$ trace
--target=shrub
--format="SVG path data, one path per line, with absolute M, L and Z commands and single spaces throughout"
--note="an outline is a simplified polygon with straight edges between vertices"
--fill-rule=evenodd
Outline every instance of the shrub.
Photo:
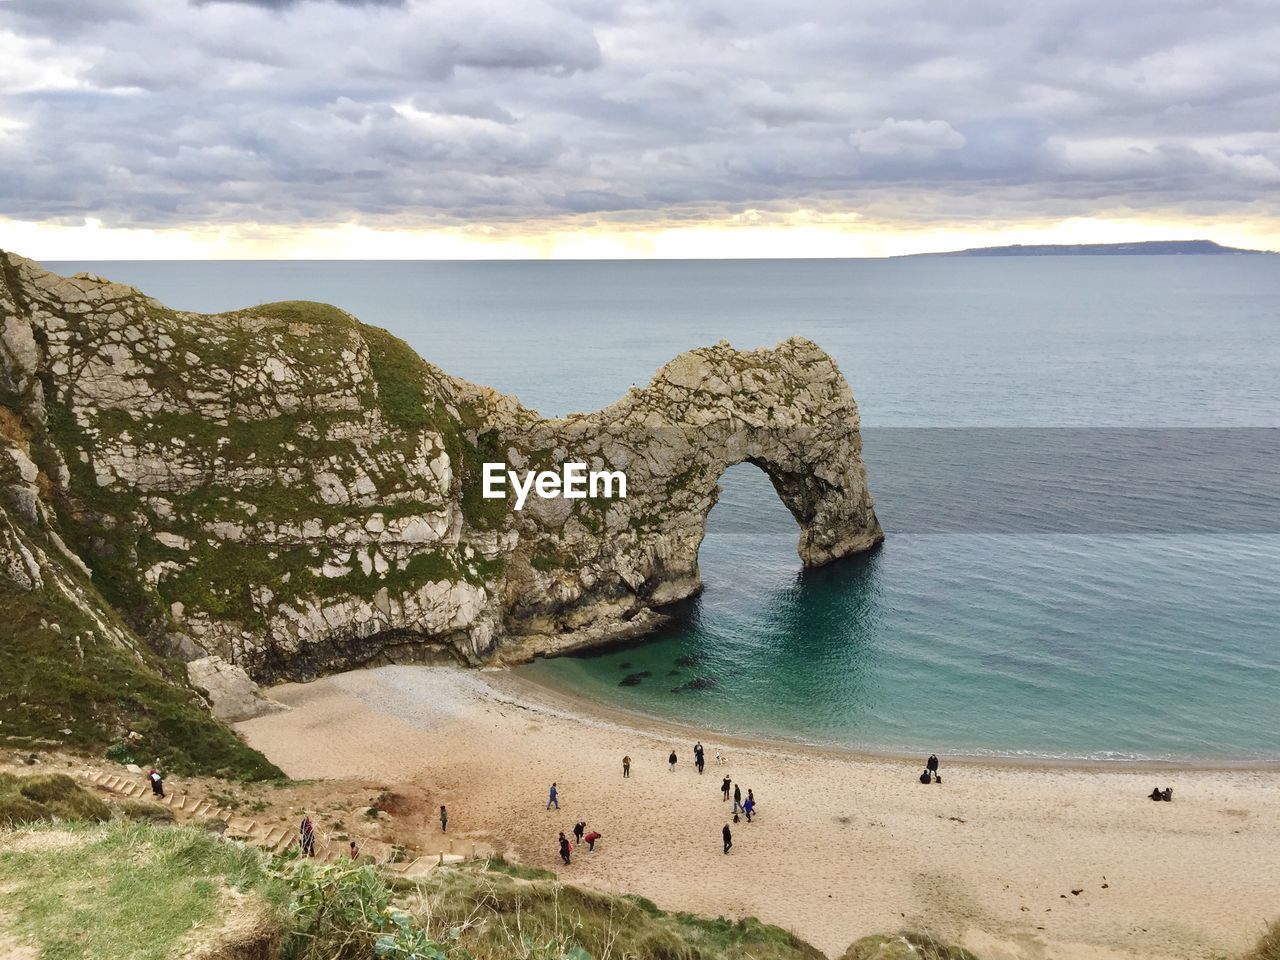
M 845 953 L 842 960 L 979 960 L 975 955 L 964 949 L 939 942 L 930 935 L 916 932 L 908 932 L 897 936 L 869 936 L 856 941 Z
M 142 822 L 165 823 L 170 823 L 174 821 L 174 814 L 169 808 L 156 803 L 134 800 L 127 800 L 116 805 L 116 812 L 125 819 Z
M 1280 921 L 1273 923 L 1267 932 L 1253 949 L 1242 960 L 1280 960 Z
M 22 777 L 0 774 L 0 827 L 57 819 L 84 821 L 104 821 L 110 818 L 110 810 L 105 803 L 82 788 L 71 778 L 63 774 L 39 774 Z

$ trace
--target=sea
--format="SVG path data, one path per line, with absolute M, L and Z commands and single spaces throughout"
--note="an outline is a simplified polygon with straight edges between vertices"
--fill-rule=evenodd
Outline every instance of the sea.
M 1280 256 L 1063 256 L 838 260 L 389 262 L 373 261 L 50 262 L 58 273 L 86 270 L 131 284 L 179 309 L 215 312 L 283 298 L 328 301 L 396 334 L 446 371 L 507 391 L 548 416 L 607 405 L 681 351 L 725 339 L 740 348 L 767 347 L 795 334 L 811 338 L 833 355 L 855 391 L 864 429 L 864 455 L 886 541 L 870 554 L 806 572 L 796 554 L 798 527 L 759 468 L 744 463 L 726 471 L 699 555 L 703 594 L 672 609 L 670 624 L 645 641 L 519 667 L 532 680 L 619 709 L 720 732 L 899 754 L 1246 765 L 1280 763 Z

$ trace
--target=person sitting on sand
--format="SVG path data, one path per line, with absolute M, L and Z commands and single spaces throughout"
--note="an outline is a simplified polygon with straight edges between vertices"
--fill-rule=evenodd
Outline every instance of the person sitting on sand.
M 630 755 L 625 755 L 622 761 L 623 773 L 624 778 L 628 778 L 630 769 L 631 761 Z
M 588 845 L 589 852 L 594 850 L 594 843 L 602 837 L 602 834 L 594 830 L 585 835 L 584 839 Z
M 932 773 L 926 768 L 921 774 L 919 778 L 922 784 L 928 784 L 932 782 Z
M 726 774 L 721 785 L 722 795 L 722 801 L 728 801 L 732 784 L 730 777 Z
M 678 759 L 676 752 L 673 750 L 670 754 L 668 759 L 670 772 L 674 772 Z
M 581 845 L 585 831 L 585 821 L 578 821 L 574 826 L 573 831 L 577 844 Z
M 1166 787 L 1161 795 L 1161 800 L 1172 802 L 1172 787 Z
M 727 855 L 729 853 L 732 846 L 732 833 L 729 824 L 726 823 L 722 830 L 723 844 L 724 854 Z
M 559 853 L 562 860 L 565 865 L 570 865 L 570 860 L 571 846 L 564 832 L 560 830 L 559 837 Z
M 1160 801 L 1164 798 L 1161 790 L 1158 786 L 1154 788 L 1148 798 L 1153 801 Z

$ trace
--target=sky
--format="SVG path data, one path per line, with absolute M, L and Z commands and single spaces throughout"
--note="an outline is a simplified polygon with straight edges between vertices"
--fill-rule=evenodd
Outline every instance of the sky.
M 0 0 L 0 247 L 43 259 L 877 256 L 1001 243 L 1210 238 L 1234 245 L 1280 250 L 1280 4 L 1274 0 L 316 0 Z

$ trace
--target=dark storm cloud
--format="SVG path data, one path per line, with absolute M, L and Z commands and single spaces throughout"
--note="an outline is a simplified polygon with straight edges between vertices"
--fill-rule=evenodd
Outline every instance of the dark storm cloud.
M 919 221 L 1080 215 L 1096 211 L 1277 214 L 1280 185 L 1280 26 L 1270 2 L 1062 0 L 1053 4 L 868 0 L 855 6 L 826 0 L 403 0 L 0 0 L 0 216 L 39 220 L 97 217 L 110 224 L 167 225 L 214 222 L 418 224 L 594 215 L 614 220 L 701 220 L 757 209 L 766 217 L 795 207 Z

